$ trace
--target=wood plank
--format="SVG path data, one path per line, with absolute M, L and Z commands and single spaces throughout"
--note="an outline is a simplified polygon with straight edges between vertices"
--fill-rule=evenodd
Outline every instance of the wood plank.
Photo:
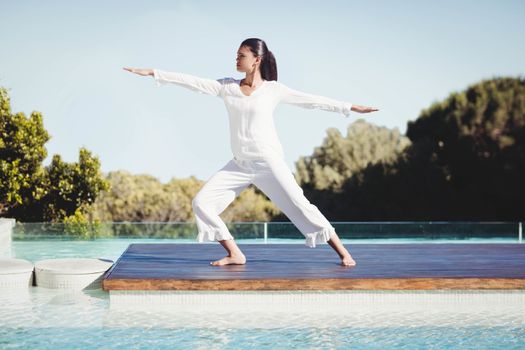
M 217 243 L 184 243 L 146 244 L 131 244 L 104 277 L 102 284 L 104 290 L 338 290 L 369 289 L 373 290 L 412 289 L 525 289 L 525 244 L 424 243 L 410 244 L 366 244 L 346 245 L 357 263 L 354 267 L 341 266 L 339 258 L 329 245 L 321 245 L 311 248 L 298 244 L 238 244 L 248 259 L 245 265 L 210 266 L 208 262 L 225 256 L 225 250 Z

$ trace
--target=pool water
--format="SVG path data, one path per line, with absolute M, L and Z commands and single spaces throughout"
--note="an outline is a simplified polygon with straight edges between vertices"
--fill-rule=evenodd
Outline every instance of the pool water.
M 525 345 L 525 318 L 523 308 L 501 307 L 492 309 L 488 306 L 479 310 L 442 310 L 390 309 L 382 311 L 371 307 L 369 311 L 362 308 L 354 313 L 325 313 L 321 311 L 308 314 L 298 311 L 283 313 L 252 313 L 248 311 L 232 313 L 210 313 L 203 310 L 181 314 L 175 311 L 134 311 L 112 310 L 109 306 L 109 296 L 103 291 L 67 292 L 33 287 L 21 301 L 20 295 L 10 298 L 8 293 L 3 293 L 1 298 L 0 349 L 226 349 L 286 349 L 290 348 L 311 349 L 523 349 Z
M 115 310 L 110 307 L 108 292 L 101 290 L 79 291 L 80 292 L 31 287 L 24 293 L 0 290 L 0 349 L 290 349 L 521 349 L 525 349 L 525 303 L 502 302 L 495 305 L 485 304 L 469 307 L 424 307 L 415 304 L 393 305 L 384 308 L 364 305 L 349 312 L 342 310 L 338 312 L 319 310 L 307 313 L 300 310 L 277 312 L 252 312 L 248 310 L 229 312 L 211 312 L 197 308 L 189 313 L 174 310 Z M 134 239 L 109 239 L 90 241 L 13 241 L 12 256 L 35 262 L 42 259 L 72 257 L 108 258 L 115 261 L 130 243 L 149 242 L 175 242 L 170 240 Z M 524 291 L 508 291 L 510 296 L 523 298 Z M 439 293 L 461 293 L 462 291 L 439 291 Z M 494 294 L 502 293 L 502 301 L 506 292 L 493 290 Z

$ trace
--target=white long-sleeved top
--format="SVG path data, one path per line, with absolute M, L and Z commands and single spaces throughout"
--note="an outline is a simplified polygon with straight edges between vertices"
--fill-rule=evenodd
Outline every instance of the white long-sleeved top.
M 245 95 L 240 88 L 240 80 L 228 77 L 215 80 L 178 72 L 170 72 L 157 69 L 153 69 L 154 77 L 157 87 L 170 83 L 178 85 L 200 93 L 219 97 L 223 99 L 229 115 L 230 129 L 230 139 L 232 154 L 238 159 L 258 159 L 268 157 L 284 157 L 283 148 L 278 138 L 274 123 L 273 112 L 276 106 L 281 102 L 305 108 L 322 110 L 341 113 L 347 118 L 350 114 L 352 103 L 340 101 L 326 97 L 302 92 L 292 89 L 277 81 L 267 80 L 249 95 Z

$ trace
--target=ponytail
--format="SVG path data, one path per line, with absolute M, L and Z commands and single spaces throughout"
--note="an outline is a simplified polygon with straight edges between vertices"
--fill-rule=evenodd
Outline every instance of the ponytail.
M 262 57 L 260 66 L 259 66 L 261 74 L 262 79 L 267 80 L 277 80 L 277 67 L 275 58 L 273 54 L 267 47 L 266 43 L 262 39 L 256 38 L 248 38 L 242 42 L 240 46 L 244 46 L 248 47 L 253 54 L 257 57 Z
M 275 58 L 273 54 L 269 49 L 266 54 L 266 55 L 263 56 L 262 62 L 260 67 L 261 73 L 262 78 L 266 80 L 277 80 L 277 69 L 276 62 Z

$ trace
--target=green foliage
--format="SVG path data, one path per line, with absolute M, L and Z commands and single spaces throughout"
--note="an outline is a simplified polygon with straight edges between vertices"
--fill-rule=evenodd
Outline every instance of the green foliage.
M 165 185 L 151 175 L 135 175 L 123 170 L 108 172 L 106 179 L 110 184 L 110 190 L 101 192 L 93 206 L 93 217 L 102 221 L 129 221 L 133 222 L 150 221 L 156 222 L 165 221 L 188 221 L 191 217 L 191 198 L 200 186 L 200 182 L 194 177 L 179 180 L 174 179 Z
M 45 221 L 59 222 L 70 216 L 75 216 L 79 208 L 83 208 L 94 202 L 99 192 L 108 189 L 108 183 L 103 180 L 99 171 L 100 165 L 97 157 L 93 157 L 88 150 L 81 148 L 79 154 L 79 162 L 70 164 L 62 161 L 59 155 L 54 155 L 51 164 L 47 167 L 42 167 L 42 162 L 47 156 L 47 151 L 44 145 L 51 138 L 44 127 L 42 114 L 38 112 L 32 112 L 29 119 L 22 113 L 11 114 L 10 100 L 6 89 L 0 87 L 0 170 L 0 216 L 8 216 L 24 222 Z
M 331 220 L 403 220 L 407 221 L 420 220 L 472 220 L 476 221 L 499 220 L 523 220 L 525 212 L 525 186 L 523 180 L 525 176 L 525 81 L 521 78 L 494 78 L 470 86 L 463 92 L 455 92 L 443 101 L 434 103 L 415 120 L 408 123 L 407 134 L 411 143 L 399 156 L 395 162 L 383 161 L 369 165 L 355 173 L 342 184 L 340 193 L 315 190 L 309 194 Z
M 11 114 L 10 100 L 6 89 L 0 87 L 0 212 L 0 216 L 4 216 L 9 210 L 21 205 L 26 205 L 32 200 L 38 200 L 44 195 L 46 190 L 43 185 L 44 179 L 44 173 L 40 164 L 48 154 L 43 145 L 51 138 L 43 126 L 43 118 L 39 112 L 33 112 L 28 119 L 24 113 Z
M 295 176 L 298 182 L 304 189 L 312 190 L 326 190 L 338 192 L 344 182 L 360 171 L 371 165 L 379 163 L 393 163 L 411 142 L 396 129 L 391 130 L 368 123 L 362 119 L 359 119 L 347 127 L 347 134 L 344 138 L 336 128 L 327 129 L 327 136 L 320 147 L 315 148 L 313 155 L 306 157 L 300 157 L 296 164 L 297 169 Z
M 107 229 L 99 220 L 89 221 L 86 217 L 81 207 L 76 209 L 74 214 L 64 218 L 63 223 L 63 229 L 61 232 L 66 235 L 73 236 L 78 238 L 87 239 L 110 237 L 112 236 L 111 232 L 107 230 Z
M 60 155 L 54 155 L 51 163 L 46 169 L 46 183 L 49 189 L 47 193 L 42 200 L 44 221 L 62 220 L 67 217 L 75 214 L 76 210 L 84 205 L 92 204 L 98 193 L 109 188 L 109 183 L 104 180 L 99 172 L 100 165 L 98 159 L 92 156 L 88 150 L 81 148 L 78 163 L 67 163 L 62 161 Z
M 424 111 L 417 120 L 408 124 L 407 135 L 412 141 L 415 147 L 425 147 L 426 161 L 435 163 L 441 170 L 442 181 L 448 182 L 448 199 L 451 203 L 447 216 L 462 218 L 483 219 L 523 219 L 525 187 L 523 181 L 525 174 L 525 80 L 521 78 L 500 77 L 482 81 L 469 87 L 463 92 L 452 93 L 445 101 L 434 104 Z

